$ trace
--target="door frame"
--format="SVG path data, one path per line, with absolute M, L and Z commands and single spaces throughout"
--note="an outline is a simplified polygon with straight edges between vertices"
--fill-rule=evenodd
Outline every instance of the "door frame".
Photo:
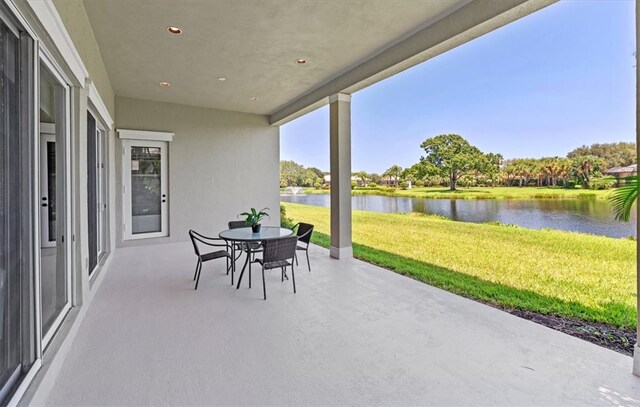
M 145 139 L 124 139 L 122 145 L 123 152 L 122 173 L 123 223 L 123 240 L 133 240 L 151 238 L 165 237 L 169 236 L 169 215 L 168 196 L 169 192 L 168 165 L 168 149 L 169 145 L 168 141 L 161 141 Z M 161 208 L 161 230 L 156 232 L 133 234 L 132 229 L 131 183 L 131 146 L 153 147 L 157 147 L 161 149 L 161 193 L 162 197 Z

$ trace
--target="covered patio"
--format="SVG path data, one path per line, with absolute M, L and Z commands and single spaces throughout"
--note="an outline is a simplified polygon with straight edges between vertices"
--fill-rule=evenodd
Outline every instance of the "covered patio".
M 272 271 L 267 277 L 268 301 L 262 299 L 261 283 L 254 273 L 253 289 L 232 287 L 222 262 L 205 264 L 199 288 L 194 292 L 192 276 L 195 259 L 189 243 L 181 243 L 118 249 L 81 326 L 45 404 L 54 406 L 91 405 L 593 405 L 640 405 L 640 380 L 629 373 L 631 358 L 357 260 L 331 260 L 326 249 L 311 246 L 312 273 L 303 265 L 296 269 L 297 294 L 293 294 L 290 282 L 280 283 L 279 271 Z
M 0 211 L 17 236 L 11 238 L 11 296 L 7 296 L 3 338 L 16 334 L 7 354 L 13 358 L 0 377 L 0 405 L 20 405 L 504 405 L 640 405 L 640 373 L 640 346 L 633 359 L 352 258 L 351 192 L 351 94 L 553 4 L 557 0 L 324 1 L 0 0 L 1 35 L 16 49 L 6 55 L 2 74 L 15 82 L 4 98 L 18 108 L 2 117 L 21 118 L 7 138 L 18 153 L 0 180 L 13 180 L 10 211 Z M 330 250 L 312 246 L 310 274 L 302 261 L 296 273 L 297 295 L 276 269 L 267 275 L 268 301 L 262 299 L 261 279 L 254 273 L 253 289 L 232 287 L 222 261 L 205 263 L 197 292 L 192 281 L 196 260 L 187 237 L 190 229 L 214 237 L 248 208 L 272 208 L 265 226 L 280 226 L 279 201 L 280 126 L 328 104 L 331 198 Z M 56 251 L 54 268 L 45 256 Z

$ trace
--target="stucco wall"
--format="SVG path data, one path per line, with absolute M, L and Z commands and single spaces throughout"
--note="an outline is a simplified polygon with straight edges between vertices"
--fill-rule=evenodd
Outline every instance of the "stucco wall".
M 106 69 L 94 34 L 91 27 L 90 22 L 83 4 L 81 0 L 52 0 L 87 70 L 110 114 L 114 117 L 115 111 L 115 94 Z
M 237 214 L 253 207 L 260 208 L 269 207 L 271 216 L 262 224 L 279 225 L 279 127 L 269 126 L 266 116 L 195 107 L 183 105 L 116 97 L 116 128 L 172 132 L 176 134 L 169 144 L 169 238 L 126 241 L 124 245 L 187 240 L 190 228 L 215 236 L 221 230 L 226 229 L 227 221 L 237 219 Z M 118 139 L 116 143 L 116 191 L 122 191 L 122 142 Z M 116 198 L 116 225 L 122 225 L 122 195 Z M 117 245 L 122 246 L 122 227 L 117 227 Z

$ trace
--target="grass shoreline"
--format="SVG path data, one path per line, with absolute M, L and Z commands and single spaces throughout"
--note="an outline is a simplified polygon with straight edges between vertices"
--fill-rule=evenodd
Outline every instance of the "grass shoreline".
M 480 199 L 503 200 L 569 200 L 576 199 L 580 200 L 607 199 L 612 190 L 584 190 L 579 188 L 567 189 L 556 187 L 494 187 L 460 188 L 456 191 L 451 191 L 447 188 L 437 187 L 418 187 L 406 190 L 383 187 L 374 188 L 358 187 L 352 190 L 352 195 L 376 195 L 396 197 L 406 197 L 436 199 Z M 300 191 L 305 194 L 329 194 L 330 190 L 306 188 Z
M 551 230 L 534 230 L 502 225 L 457 222 L 428 215 L 408 214 L 387 214 L 359 211 L 353 211 L 354 256 L 358 258 L 405 275 L 436 287 L 507 310 L 514 309 L 604 324 L 628 330 L 636 327 L 636 296 L 635 273 L 636 262 L 635 241 Z M 329 244 L 329 209 L 283 202 L 290 219 L 316 224 L 313 242 L 327 248 Z

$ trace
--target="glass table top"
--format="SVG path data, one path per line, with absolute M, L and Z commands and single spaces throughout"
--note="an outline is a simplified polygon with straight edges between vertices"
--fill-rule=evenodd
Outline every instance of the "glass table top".
M 227 230 L 220 232 L 219 237 L 226 240 L 237 241 L 261 241 L 289 236 L 293 235 L 293 231 L 285 228 L 277 227 L 262 226 L 259 233 L 252 233 L 251 227 L 240 228 Z

